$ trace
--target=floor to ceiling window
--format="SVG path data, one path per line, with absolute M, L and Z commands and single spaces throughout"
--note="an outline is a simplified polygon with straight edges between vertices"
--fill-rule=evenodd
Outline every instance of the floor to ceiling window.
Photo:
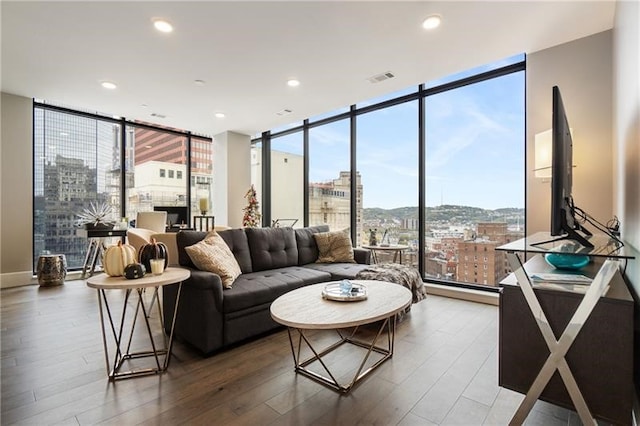
M 425 271 L 428 278 L 457 282 L 495 286 L 510 272 L 504 254 L 494 248 L 524 235 L 524 73 L 520 71 L 425 97 L 426 148 L 425 152 L 426 170 Z
M 309 206 L 309 226 L 327 224 L 332 231 L 350 228 L 351 209 L 350 204 L 351 197 L 350 146 L 350 131 L 349 120 L 341 120 L 309 128 L 309 194 L 308 198 Z M 357 177 L 358 194 L 361 194 L 361 183 Z M 357 224 L 360 224 L 361 215 L 357 215 Z M 357 204 L 361 206 L 360 196 Z
M 84 262 L 86 240 L 76 236 L 77 222 L 77 214 L 94 204 L 108 203 L 112 208 L 112 220 L 120 218 L 120 132 L 121 128 L 119 124 L 42 108 L 34 108 L 34 242 L 33 261 L 35 265 L 40 254 L 46 252 L 65 254 L 69 268 L 80 268 Z
M 308 132 L 308 175 L 299 179 L 308 181 L 308 225 L 328 224 L 332 230 L 348 228 L 353 222 L 357 224 L 354 243 L 359 246 L 368 242 L 371 230 L 386 243 L 407 245 L 403 262 L 419 267 L 424 278 L 447 284 L 494 287 L 509 270 L 504 259 L 493 250 L 496 246 L 524 235 L 524 181 L 525 114 L 524 95 L 524 55 L 518 56 L 373 99 L 304 121 L 297 134 Z M 279 190 L 274 182 L 260 182 L 272 191 Z M 272 203 L 271 210 L 279 208 L 274 197 Z M 356 197 L 355 212 L 353 208 L 352 197 Z
M 214 154 L 213 149 L 213 143 L 211 139 L 191 137 L 191 199 L 190 208 L 193 215 L 207 215 L 212 216 L 214 195 L 213 174 L 213 158 Z
M 130 125 L 127 128 L 127 148 L 127 168 L 126 178 L 127 208 L 127 217 L 134 219 L 137 212 L 153 211 L 154 207 L 175 206 L 187 206 L 187 138 L 183 135 L 177 135 L 166 131 Z
M 304 226 L 303 208 L 304 204 L 303 155 L 303 142 L 302 132 L 271 138 L 270 164 L 271 168 L 271 226 L 289 226 L 300 227 Z
M 403 253 L 404 263 L 418 266 L 418 101 L 414 100 L 363 114 L 357 117 L 357 169 L 361 175 L 363 191 L 363 230 L 358 236 L 359 244 L 367 244 L 371 233 L 376 234 L 377 240 L 384 244 L 405 245 L 409 248 Z M 393 257 L 394 252 L 381 252 L 376 255 L 380 261 L 390 261 Z
M 157 206 L 189 206 L 192 211 L 200 213 L 200 197 L 211 201 L 212 142 L 210 138 L 192 136 L 188 133 L 69 109 L 40 103 L 34 103 L 34 239 L 33 264 L 35 269 L 39 255 L 46 252 L 64 254 L 70 271 L 83 267 L 87 240 L 75 234 L 79 226 L 77 215 L 87 208 L 104 203 L 111 207 L 110 219 L 117 223 L 124 217 L 134 220 L 137 212 L 153 210 Z M 191 204 L 187 197 L 191 193 Z M 189 188 L 189 178 L 193 183 Z M 190 154 L 189 145 L 193 146 Z

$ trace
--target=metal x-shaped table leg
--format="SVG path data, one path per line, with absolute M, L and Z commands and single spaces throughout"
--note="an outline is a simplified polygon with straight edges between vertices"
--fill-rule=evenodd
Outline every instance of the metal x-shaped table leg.
M 550 352 L 549 356 L 512 419 L 509 425 L 518 425 L 522 424 L 546 386 L 556 369 L 558 370 L 583 424 L 597 424 L 592 416 L 565 358 L 564 358 L 598 301 L 606 292 L 618 266 L 618 262 L 614 260 L 606 260 L 586 292 L 581 302 L 559 340 L 557 340 L 536 296 L 529 278 L 517 254 L 510 251 L 507 256 L 528 305 L 533 315 Z

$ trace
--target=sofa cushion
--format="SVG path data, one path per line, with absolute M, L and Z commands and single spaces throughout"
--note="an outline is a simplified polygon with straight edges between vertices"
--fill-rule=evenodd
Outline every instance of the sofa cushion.
M 282 228 L 246 228 L 245 230 L 250 248 L 252 268 L 254 272 L 293 266 L 298 265 L 298 253 L 294 231 L 292 227 L 284 227 Z
M 194 264 L 198 269 L 214 273 L 220 276 L 222 284 L 225 288 L 230 288 L 237 277 L 242 273 L 239 265 L 225 241 L 217 233 L 212 232 L 203 240 L 191 246 L 185 247 L 185 250 Z
M 317 233 L 313 235 L 317 243 L 319 252 L 318 256 L 317 263 L 355 263 L 353 249 L 351 239 L 348 233 L 341 231 L 335 232 L 327 232 Z
M 316 233 L 329 231 L 329 225 L 320 225 L 306 228 L 298 228 L 294 230 L 295 234 L 298 251 L 298 265 L 302 265 L 315 262 L 318 257 L 318 247 L 313 235 Z
M 207 234 L 206 232 L 196 231 L 186 231 L 180 230 L 176 235 L 176 243 L 178 251 L 178 260 L 180 266 L 198 269 L 189 256 L 185 250 L 185 247 L 194 245 L 204 239 Z
M 354 279 L 357 273 L 370 266 L 366 264 L 346 263 L 313 263 L 302 266 L 303 268 L 307 268 L 328 273 L 331 274 L 331 280 Z
M 224 313 L 234 312 L 263 304 L 270 304 L 278 297 L 287 292 L 303 286 L 328 281 L 332 276 L 327 272 L 302 267 L 295 266 L 245 274 L 237 278 L 232 288 L 224 291 L 223 308 Z
M 244 229 L 230 229 L 228 230 L 219 231 L 218 233 L 226 242 L 237 261 L 243 273 L 248 273 L 253 272 L 251 260 L 251 255 L 247 238 L 247 236 Z

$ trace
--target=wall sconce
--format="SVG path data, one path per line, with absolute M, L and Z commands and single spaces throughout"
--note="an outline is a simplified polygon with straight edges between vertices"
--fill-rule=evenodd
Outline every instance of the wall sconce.
M 551 164 L 552 166 L 552 129 L 548 130 L 535 135 L 534 152 L 534 169 L 535 177 L 538 178 L 549 179 L 552 175 Z

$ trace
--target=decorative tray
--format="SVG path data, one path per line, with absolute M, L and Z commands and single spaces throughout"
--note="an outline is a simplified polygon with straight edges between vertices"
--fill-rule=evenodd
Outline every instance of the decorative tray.
M 339 282 L 330 283 L 325 286 L 322 292 L 322 297 L 325 299 L 337 301 L 359 301 L 367 299 L 367 289 L 365 285 L 346 280 Z

